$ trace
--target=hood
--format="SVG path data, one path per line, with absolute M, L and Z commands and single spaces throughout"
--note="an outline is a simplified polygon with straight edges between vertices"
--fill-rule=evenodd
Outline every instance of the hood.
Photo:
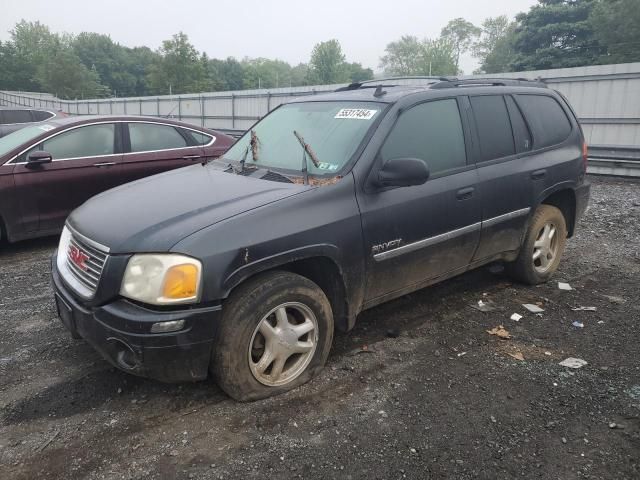
M 112 253 L 155 252 L 167 251 L 181 239 L 199 230 L 239 214 L 307 190 L 307 186 L 263 180 L 223 172 L 206 165 L 199 164 L 167 172 L 130 183 L 105 192 L 89 200 L 70 215 L 68 221 L 71 227 L 87 237 L 109 247 Z

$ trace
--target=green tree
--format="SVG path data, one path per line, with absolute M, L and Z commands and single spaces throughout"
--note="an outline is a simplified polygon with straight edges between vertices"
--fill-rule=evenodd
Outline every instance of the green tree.
M 113 42 L 109 36 L 90 32 L 83 32 L 73 39 L 71 44 L 75 53 L 86 67 L 95 68 L 99 75 L 102 83 L 118 96 L 132 96 L 138 93 L 136 88 L 138 79 L 133 70 L 133 63 L 131 50 Z
M 448 24 L 441 30 L 441 37 L 447 40 L 453 47 L 455 58 L 456 73 L 458 72 L 460 56 L 470 50 L 474 41 L 481 34 L 481 29 L 477 27 L 463 18 L 457 18 L 448 22 Z
M 600 57 L 605 52 L 595 36 L 589 17 L 597 0 L 539 0 L 539 4 L 531 8 L 528 12 L 517 15 L 516 19 L 518 23 L 515 32 L 514 43 L 515 57 L 512 63 L 513 70 L 529 70 L 573 67 L 600 63 Z
M 302 86 L 307 85 L 307 81 L 309 77 L 309 65 L 305 63 L 301 63 L 291 68 L 290 76 L 291 86 Z
M 485 19 L 482 24 L 481 33 L 479 38 L 472 47 L 473 54 L 480 62 L 480 67 L 477 73 L 497 73 L 510 71 L 510 66 L 514 59 L 514 53 L 513 46 L 516 23 L 509 20 L 507 16 L 503 15 L 498 17 L 490 18 Z
M 401 39 L 388 44 L 385 49 L 385 54 L 380 60 L 380 67 L 384 69 L 385 73 L 392 75 L 404 76 L 419 75 L 422 69 L 420 63 L 420 59 L 423 49 L 423 45 L 416 36 L 401 36 Z
M 360 63 L 355 62 L 346 64 L 347 75 L 350 82 L 359 82 L 367 80 L 373 79 L 373 70 L 370 68 L 364 68 Z
M 26 57 L 19 55 L 14 43 L 10 41 L 5 42 L 0 42 L 0 89 L 9 90 L 40 91 L 40 87 L 36 80 L 34 75 L 35 69 L 31 69 Z
M 434 40 L 426 39 L 422 41 L 413 36 L 404 36 L 399 40 L 388 44 L 385 50 L 386 55 L 381 58 L 381 66 L 387 74 L 400 76 L 429 75 L 437 76 L 457 74 L 458 69 L 456 63 L 456 47 L 448 38 L 439 38 Z
M 105 96 L 108 90 L 100 82 L 99 75 L 95 69 L 88 69 L 73 52 L 70 48 L 60 48 L 53 51 L 46 59 L 38 70 L 37 79 L 43 90 L 54 94 L 61 98 L 69 99 L 74 98 L 93 98 Z
M 623 63 L 640 61 L 640 5 L 637 0 L 601 0 L 596 2 L 589 17 L 589 22 L 594 32 L 594 36 L 602 46 L 606 48 L 606 52 L 600 60 L 604 63 Z
M 309 64 L 309 79 L 311 83 L 324 84 L 344 83 L 348 81 L 348 72 L 346 66 L 345 56 L 342 51 L 341 46 L 338 40 L 333 39 L 315 45 L 312 52 Z
M 170 90 L 174 94 L 197 92 L 201 91 L 202 85 L 206 84 L 206 71 L 200 59 L 199 53 L 188 40 L 188 36 L 182 32 L 174 35 L 171 40 L 165 40 L 158 52 L 159 56 L 150 67 L 148 76 L 150 89 L 155 93 L 168 94 Z
M 421 68 L 420 75 L 437 76 L 450 76 L 457 75 L 459 71 L 456 58 L 457 52 L 457 48 L 455 44 L 450 41 L 450 39 L 442 37 L 434 40 L 426 39 L 423 42 L 423 50 L 420 58 Z

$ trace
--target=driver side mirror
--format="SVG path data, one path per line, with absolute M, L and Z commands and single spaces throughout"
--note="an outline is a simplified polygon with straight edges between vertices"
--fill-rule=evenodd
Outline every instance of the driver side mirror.
M 43 164 L 51 163 L 53 159 L 51 153 L 44 151 L 37 150 L 30 153 L 27 158 L 27 162 L 26 167 L 29 168 L 35 168 Z
M 429 177 L 430 173 L 426 163 L 422 160 L 414 158 L 395 158 L 386 162 L 378 172 L 376 184 L 380 187 L 401 187 L 421 185 L 425 183 Z

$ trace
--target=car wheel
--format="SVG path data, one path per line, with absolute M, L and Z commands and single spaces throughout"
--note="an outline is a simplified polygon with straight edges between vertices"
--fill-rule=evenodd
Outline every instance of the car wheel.
M 288 272 L 271 272 L 257 277 L 235 290 L 224 304 L 221 323 L 214 344 L 210 370 L 221 388 L 231 397 L 240 401 L 249 401 L 269 397 L 292 389 L 307 382 L 322 370 L 331 348 L 334 327 L 331 306 L 325 294 L 316 284 L 304 277 Z
M 533 285 L 547 282 L 557 269 L 566 244 L 567 230 L 565 219 L 561 211 L 556 207 L 544 204 L 539 206 L 532 218 L 525 238 L 517 259 L 509 267 L 509 271 L 515 279 L 524 283 Z

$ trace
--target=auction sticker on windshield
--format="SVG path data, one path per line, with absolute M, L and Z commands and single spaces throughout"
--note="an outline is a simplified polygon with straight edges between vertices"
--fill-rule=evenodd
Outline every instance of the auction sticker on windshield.
M 350 119 L 369 120 L 376 114 L 378 110 L 363 109 L 349 108 L 345 108 L 347 109 L 342 109 L 335 115 L 334 119 Z

